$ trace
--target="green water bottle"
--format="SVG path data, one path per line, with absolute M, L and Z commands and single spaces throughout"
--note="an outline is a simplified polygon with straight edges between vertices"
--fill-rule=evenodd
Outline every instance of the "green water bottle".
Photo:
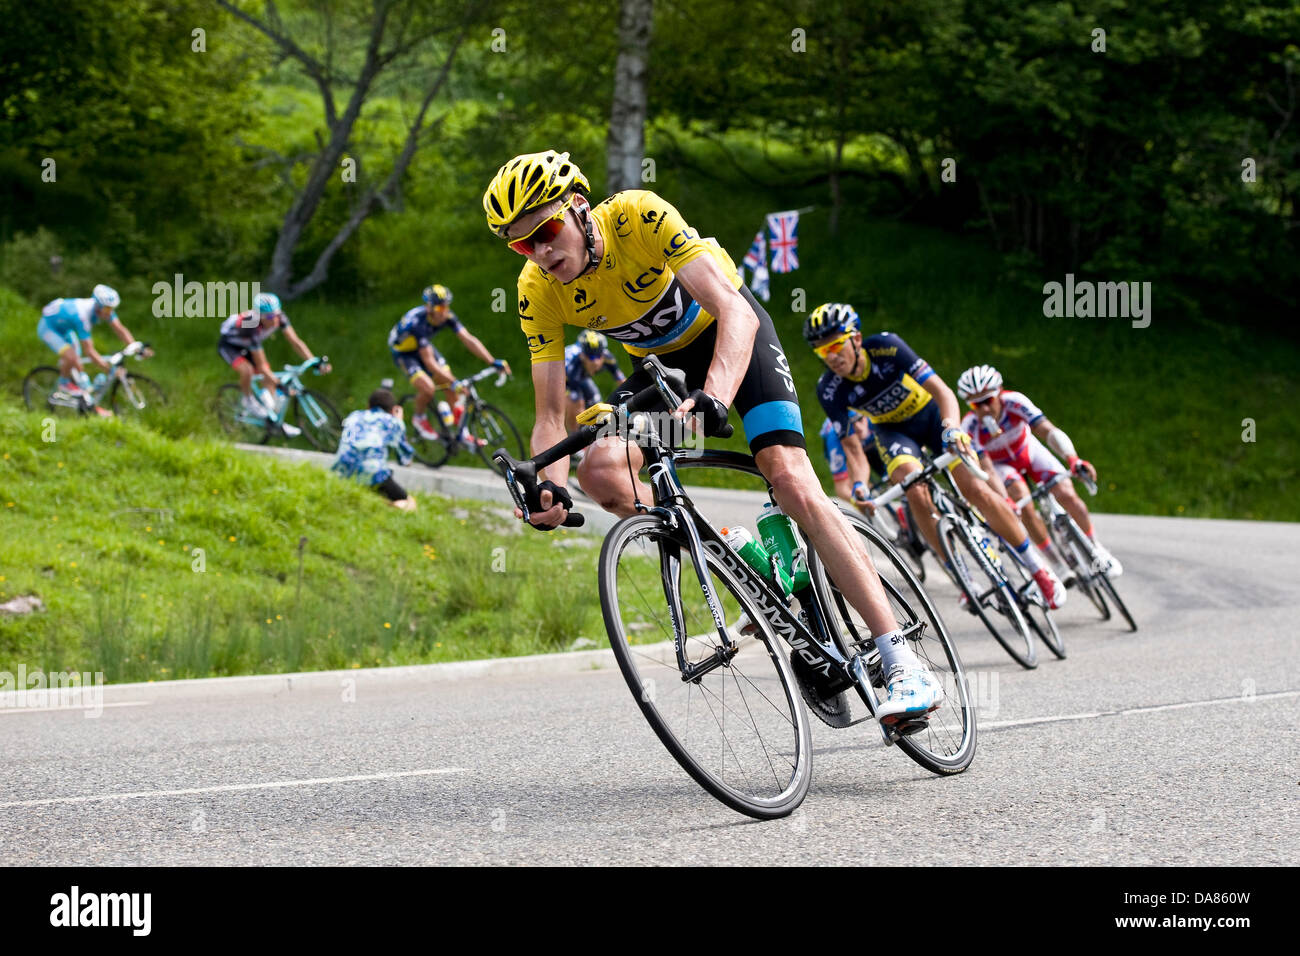
M 756 523 L 762 543 L 769 553 L 778 555 L 783 569 L 791 576 L 794 591 L 798 591 L 808 586 L 810 582 L 805 553 L 799 544 L 793 521 L 775 504 L 768 502 Z
M 768 551 L 743 527 L 723 527 L 720 531 L 727 544 L 754 570 L 768 580 L 773 580 L 772 563 Z M 788 596 L 792 589 L 792 581 L 782 568 L 778 567 L 777 584 L 783 595 Z

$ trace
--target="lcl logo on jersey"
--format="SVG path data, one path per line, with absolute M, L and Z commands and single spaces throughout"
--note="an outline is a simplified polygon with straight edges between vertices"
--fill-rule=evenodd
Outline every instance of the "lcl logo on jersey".
M 615 223 L 615 231 L 618 236 L 623 237 L 631 236 L 631 229 L 629 220 L 626 213 L 619 213 Z
M 682 249 L 690 239 L 694 238 L 688 230 L 680 230 L 670 241 L 667 247 L 663 248 L 663 254 L 666 258 L 670 258 Z
M 634 301 L 650 303 L 658 297 L 652 292 L 645 294 L 647 290 L 653 289 L 664 272 L 664 268 L 653 267 L 638 276 L 636 279 L 625 281 L 622 288 L 625 294 Z
M 553 341 L 541 333 L 527 335 L 527 341 L 528 347 L 531 353 L 536 353 L 542 350 Z

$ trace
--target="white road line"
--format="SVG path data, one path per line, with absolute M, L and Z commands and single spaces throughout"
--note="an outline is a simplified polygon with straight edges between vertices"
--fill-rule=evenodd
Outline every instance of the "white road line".
M 392 779 L 408 777 L 460 773 L 469 772 L 464 768 L 439 768 L 419 770 L 328 778 L 318 778 L 245 784 L 234 784 L 182 789 L 116 793 L 71 797 L 41 799 L 0 803 L 0 809 L 11 808 L 86 803 L 100 801 L 244 791 Z
M 147 701 L 123 701 L 99 704 L 91 706 L 85 704 L 43 707 L 7 706 L 0 706 L 0 715 L 19 713 L 34 713 L 54 711 L 95 711 L 101 708 L 146 706 L 153 702 Z
M 1106 716 L 1117 716 L 1234 703 L 1239 704 L 1265 700 L 1287 698 L 1300 696 L 1300 690 L 1264 693 L 1250 698 L 1240 695 L 1230 697 L 1128 708 L 1109 711 L 1059 715 L 1029 718 L 1019 720 L 985 723 L 981 723 L 981 729 L 998 729 L 1007 727 L 1024 726 L 1044 723 L 1083 720 Z

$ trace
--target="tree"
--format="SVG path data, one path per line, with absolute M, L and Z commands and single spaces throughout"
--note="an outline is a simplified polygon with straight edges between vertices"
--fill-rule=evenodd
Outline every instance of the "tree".
M 653 0 L 622 0 L 619 27 L 619 51 L 615 67 L 613 93 L 607 141 L 607 172 L 608 188 L 611 193 L 639 186 L 641 182 L 641 163 L 644 156 L 645 139 L 644 130 L 647 107 L 647 89 L 646 76 L 649 44 L 652 30 Z
M 440 2 L 436 0 L 372 0 L 368 12 L 362 5 L 323 3 L 317 6 L 319 43 L 298 42 L 271 0 L 265 2 L 265 16 L 257 17 L 227 0 L 216 0 L 218 5 L 268 38 L 286 60 L 292 61 L 317 88 L 321 99 L 325 135 L 317 134 L 318 150 L 308 160 L 305 181 L 297 188 L 282 221 L 264 285 L 290 300 L 320 285 L 328 276 L 330 261 L 369 215 L 392 205 L 405 172 L 427 135 L 426 120 L 431 103 L 444 90 L 455 59 L 470 29 L 490 10 L 489 2 Z M 377 184 L 373 176 L 304 276 L 294 278 L 294 253 L 333 181 L 342 181 L 343 162 L 364 107 L 384 74 L 398 72 L 427 52 L 435 65 L 387 175 Z M 345 37 L 365 37 L 360 50 L 349 46 Z M 360 58 L 353 71 L 342 65 Z M 342 110 L 337 104 L 349 88 Z M 344 23 L 334 22 L 341 8 Z M 442 117 L 427 126 L 436 130 Z

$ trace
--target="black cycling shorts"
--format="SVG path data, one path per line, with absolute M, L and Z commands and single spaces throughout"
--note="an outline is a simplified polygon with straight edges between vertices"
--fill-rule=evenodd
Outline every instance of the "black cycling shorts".
M 223 337 L 218 341 L 218 354 L 228 365 L 235 367 L 240 359 L 252 363 L 252 352 L 260 349 L 254 349 L 245 344 Z
M 432 369 L 426 367 L 418 351 L 404 352 L 392 351 L 391 354 L 394 362 L 402 371 L 409 381 L 421 372 L 429 374 L 431 378 L 434 377 Z M 436 366 L 447 367 L 447 362 L 436 348 L 431 346 Z
M 874 441 L 888 473 L 892 476 L 894 470 L 907 461 L 921 463 L 921 448 L 927 448 L 936 456 L 944 451 L 942 440 L 943 428 L 937 401 L 930 401 L 920 412 L 905 420 L 889 423 L 872 423 Z
M 806 448 L 798 400 L 787 360 L 770 317 L 748 289 L 742 286 L 739 290 L 759 319 L 749 365 L 733 403 L 741 418 L 751 452 L 756 453 L 763 448 L 780 445 Z M 687 346 L 657 356 L 666 367 L 684 370 L 689 390 L 703 388 L 714 353 L 716 341 L 716 321 Z M 634 372 L 609 397 L 610 404 L 617 405 L 654 383 L 640 357 L 632 356 Z M 654 410 L 665 411 L 662 401 Z
M 398 501 L 406 499 L 408 496 L 407 492 L 398 484 L 390 474 L 384 481 L 372 486 L 378 492 L 384 495 L 391 501 Z

